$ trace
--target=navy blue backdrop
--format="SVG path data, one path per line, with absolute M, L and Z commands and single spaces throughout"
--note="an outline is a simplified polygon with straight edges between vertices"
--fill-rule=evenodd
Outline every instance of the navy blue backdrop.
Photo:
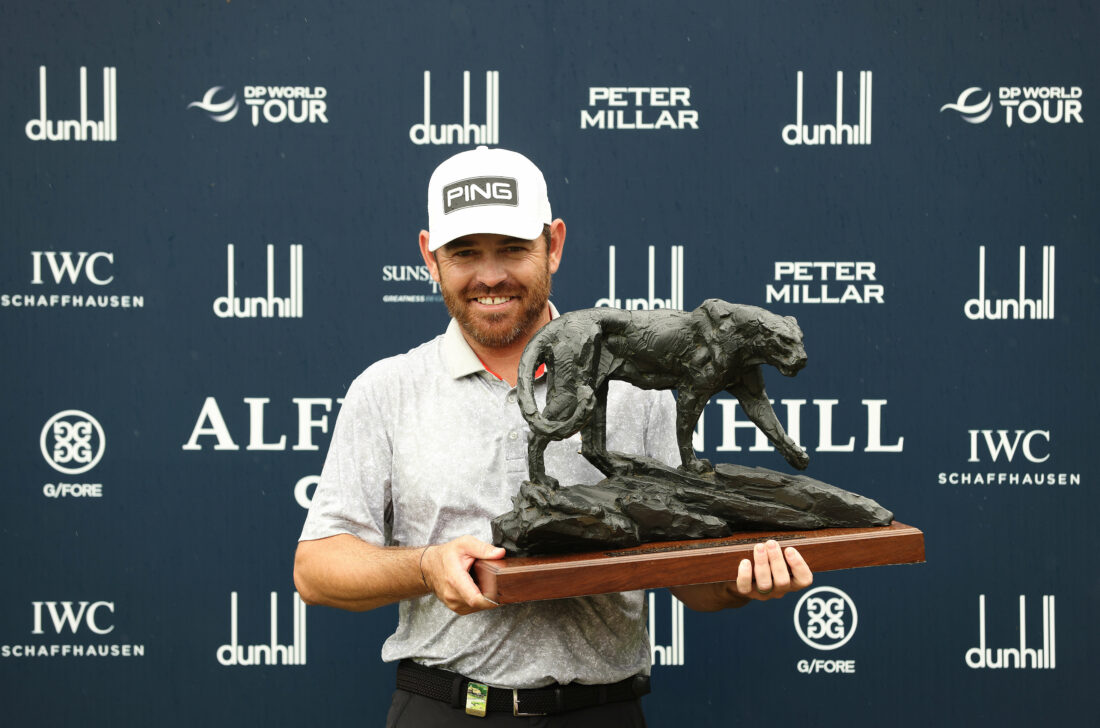
M 1087 662 L 1100 648 L 1092 617 L 1100 606 L 1094 542 L 1098 386 L 1094 373 L 1098 292 L 1097 137 L 1090 133 L 1100 62 L 1097 6 L 1083 2 L 646 2 L 234 2 L 73 3 L 49 1 L 0 8 L 0 197 L 0 326 L 2 346 L 0 681 L 11 725 L 305 724 L 321 712 L 329 722 L 381 724 L 393 679 L 378 650 L 397 620 L 394 607 L 359 615 L 299 605 L 291 578 L 293 551 L 344 391 L 363 367 L 442 332 L 447 314 L 416 252 L 429 172 L 445 157 L 480 142 L 521 150 L 544 169 L 554 210 L 570 226 L 563 267 L 554 282 L 558 308 L 695 306 L 708 296 L 763 306 L 799 318 L 811 362 L 795 379 L 767 379 L 780 418 L 812 455 L 808 475 L 871 496 L 926 533 L 928 564 L 819 574 L 812 592 L 730 613 L 683 615 L 666 590 L 652 593 L 655 693 L 644 701 L 651 725 L 727 726 L 744 719 L 854 726 L 1095 721 L 1099 707 Z M 787 470 L 780 456 L 759 443 L 732 399 L 709 403 L 695 443 L 707 458 Z

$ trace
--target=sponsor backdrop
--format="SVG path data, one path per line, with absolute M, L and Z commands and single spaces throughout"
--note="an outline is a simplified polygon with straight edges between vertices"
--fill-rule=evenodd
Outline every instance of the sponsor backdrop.
M 644 701 L 652 725 L 728 726 L 744 719 L 855 726 L 1092 721 L 1100 710 L 1087 667 L 1100 650 L 1094 535 L 1100 477 L 1096 464 L 1098 253 L 1097 177 L 1098 9 L 1087 3 L 510 3 L 26 2 L 0 11 L 1 150 L 0 300 L 2 346 L 0 678 L 10 725 L 305 724 L 321 710 L 332 723 L 380 725 L 394 675 L 378 656 L 397 609 L 352 614 L 302 604 L 291 581 L 292 553 L 347 386 L 373 360 L 404 351 L 443 330 L 447 313 L 417 254 L 428 174 L 446 156 L 481 142 L 521 150 L 542 167 L 570 235 L 553 297 L 559 307 L 693 308 L 709 296 L 764 306 L 800 320 L 811 362 L 794 380 L 766 373 L 779 418 L 812 455 L 807 474 L 872 497 L 926 532 L 928 564 L 820 574 L 811 591 L 733 613 L 695 614 L 659 590 L 648 597 L 656 692 Z M 729 397 L 708 404 L 695 444 L 709 459 L 788 469 Z

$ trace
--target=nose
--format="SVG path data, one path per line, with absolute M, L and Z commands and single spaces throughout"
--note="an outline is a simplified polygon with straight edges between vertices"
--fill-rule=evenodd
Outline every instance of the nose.
M 476 281 L 490 288 L 492 288 L 507 279 L 508 275 L 507 271 L 502 261 L 496 255 L 485 255 L 479 263 L 476 273 Z

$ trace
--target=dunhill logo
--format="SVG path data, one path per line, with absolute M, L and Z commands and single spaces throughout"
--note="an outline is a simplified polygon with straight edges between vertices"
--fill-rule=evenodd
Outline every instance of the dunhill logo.
M 782 138 L 787 145 L 821 145 L 825 144 L 838 145 L 869 145 L 871 141 L 872 71 L 861 71 L 858 122 L 853 125 L 843 123 L 843 71 L 837 71 L 836 98 L 836 125 L 829 124 L 803 125 L 803 71 L 797 71 L 796 111 L 796 123 L 785 126 L 782 131 Z
M 240 298 L 235 296 L 235 273 L 234 244 L 227 244 L 227 295 L 216 299 L 213 305 L 214 313 L 221 318 L 274 318 L 301 318 L 303 314 L 303 255 L 302 244 L 290 245 L 289 276 L 289 294 L 286 298 L 275 297 L 274 245 L 266 245 L 267 259 L 267 297 Z
M 648 246 L 648 296 L 644 298 L 617 298 L 616 277 L 616 246 L 610 245 L 608 249 L 608 296 L 595 302 L 595 307 L 614 307 L 629 310 L 648 310 L 660 308 L 684 310 L 684 245 L 670 245 L 670 298 L 660 298 L 656 297 L 656 269 L 655 246 Z
M 39 71 L 40 99 L 40 108 L 39 117 L 29 120 L 25 127 L 26 136 L 31 140 L 68 141 L 117 141 L 117 112 L 116 67 L 103 67 L 103 120 L 88 119 L 87 67 L 80 67 L 80 118 L 76 120 L 53 121 L 47 118 L 47 66 L 40 66 Z
M 656 645 L 655 593 L 651 591 L 648 595 L 648 632 L 650 641 L 651 657 L 651 663 L 672 666 L 681 666 L 685 664 L 684 635 L 684 604 L 673 595 L 669 594 L 671 611 L 670 623 L 671 627 L 670 632 L 671 645 Z
M 470 71 L 463 71 L 463 112 L 462 123 L 436 125 L 431 122 L 431 71 L 424 71 L 423 97 L 424 119 L 422 123 L 414 124 L 409 131 L 410 141 L 419 145 L 479 144 L 492 145 L 499 144 L 499 71 L 486 71 L 485 123 L 480 125 L 470 123 Z
M 988 300 L 985 296 L 985 245 L 979 247 L 979 288 L 978 297 L 967 301 L 964 308 L 965 315 L 972 320 L 1026 319 L 1049 320 L 1054 319 L 1054 292 L 1055 247 L 1051 245 L 1043 246 L 1042 259 L 1042 297 L 1038 299 L 1026 299 L 1026 246 L 1019 246 L 1019 286 L 1017 299 Z
M 1051 595 L 1043 595 L 1042 620 L 1043 647 L 1040 649 L 1028 648 L 1026 637 L 1026 602 L 1024 594 L 1019 596 L 1019 648 L 999 648 L 995 650 L 987 647 L 986 626 L 985 595 L 979 595 L 979 646 L 970 648 L 965 655 L 967 665 L 974 669 L 988 668 L 992 669 L 1007 668 L 1055 669 L 1055 597 Z
M 278 644 L 278 629 L 277 625 L 278 609 L 276 592 L 270 593 L 270 644 L 240 645 L 238 641 L 238 592 L 231 592 L 231 634 L 230 643 L 220 646 L 217 651 L 217 660 L 224 666 L 246 666 L 263 664 L 306 665 L 306 608 L 297 592 L 292 597 L 293 612 L 293 643 L 289 645 Z

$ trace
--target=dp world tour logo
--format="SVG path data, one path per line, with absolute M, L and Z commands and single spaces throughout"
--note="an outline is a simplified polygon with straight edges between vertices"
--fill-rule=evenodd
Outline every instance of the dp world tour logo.
M 993 108 L 992 96 L 991 92 L 986 92 L 984 99 L 981 98 L 982 89 L 978 87 L 970 87 L 961 93 L 956 103 L 943 105 L 940 110 L 942 112 L 949 109 L 959 112 L 963 120 L 972 124 L 979 124 L 985 122 L 991 115 Z
M 846 644 L 855 633 L 858 621 L 858 614 L 854 603 L 846 593 L 834 587 L 822 586 L 813 589 L 804 594 L 797 604 L 794 613 L 794 622 L 796 630 L 800 637 L 807 645 L 820 650 L 834 650 Z
M 81 410 L 66 410 L 56 414 L 48 420 L 41 432 L 40 441 L 41 452 L 49 465 L 59 472 L 67 474 L 79 474 L 89 471 L 100 461 L 105 449 L 105 437 L 103 429 L 95 418 Z
M 215 97 L 224 87 L 216 86 L 209 89 L 204 95 L 201 101 L 194 101 L 188 105 L 188 109 L 196 107 L 208 114 L 211 119 L 217 122 L 227 122 L 235 118 L 239 110 L 239 105 L 236 94 L 232 94 L 228 100 L 220 102 L 215 101 Z

